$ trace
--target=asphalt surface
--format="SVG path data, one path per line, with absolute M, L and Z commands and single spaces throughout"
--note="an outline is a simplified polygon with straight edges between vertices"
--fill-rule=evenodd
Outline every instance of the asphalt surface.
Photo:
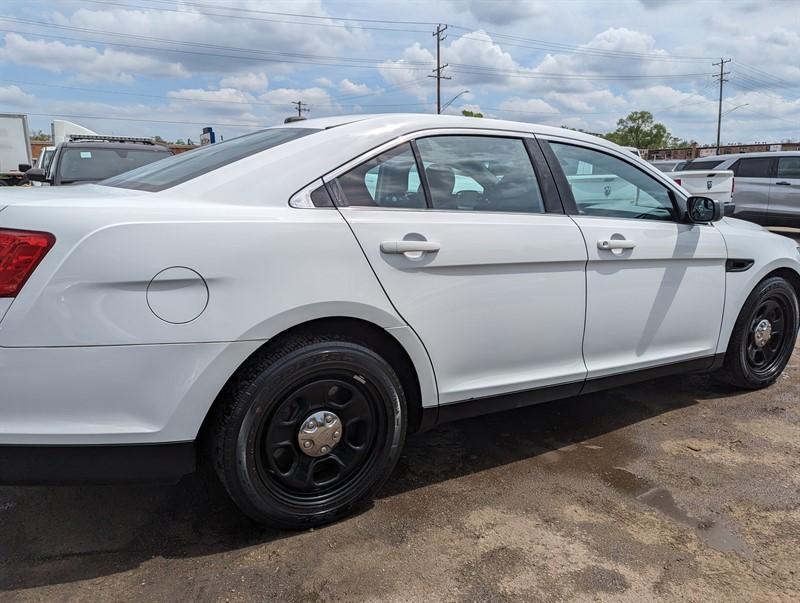
M 0 601 L 122 600 L 407 601 L 569 601 L 573 600 L 800 601 L 800 348 L 776 385 L 760 392 L 744 392 L 724 387 L 707 376 L 680 376 L 456 423 L 410 438 L 404 456 L 381 496 L 355 516 L 329 527 L 301 533 L 278 532 L 255 525 L 241 515 L 215 483 L 192 475 L 174 485 L 0 488 Z

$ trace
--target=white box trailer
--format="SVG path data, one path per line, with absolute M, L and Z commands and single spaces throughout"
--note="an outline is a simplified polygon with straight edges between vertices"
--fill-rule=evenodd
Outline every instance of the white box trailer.
M 20 166 L 31 166 L 32 158 L 27 116 L 22 114 L 0 114 L 0 185 L 15 185 L 25 181 L 24 172 L 20 170 Z

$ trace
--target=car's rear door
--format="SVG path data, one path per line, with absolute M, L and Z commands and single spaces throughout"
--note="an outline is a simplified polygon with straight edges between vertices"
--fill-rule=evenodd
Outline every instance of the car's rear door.
M 563 212 L 548 169 L 532 136 L 477 130 L 438 130 L 394 143 L 346 166 L 325 179 L 340 210 L 351 227 L 393 305 L 423 341 L 434 365 L 441 404 L 568 383 L 577 392 L 586 374 L 581 352 L 584 322 L 586 249 L 578 226 Z
M 587 313 L 583 351 L 590 381 L 635 371 L 701 359 L 710 365 L 717 346 L 725 296 L 725 266 L 727 253 L 723 237 L 712 224 L 683 223 L 674 199 L 676 191 L 639 165 L 623 151 L 617 152 L 594 143 L 554 137 L 541 144 L 555 172 L 565 204 L 584 235 L 588 253 L 587 275 Z
M 730 167 L 734 172 L 734 184 L 733 201 L 735 205 L 734 217 L 764 225 L 768 223 L 768 209 L 770 198 L 771 184 L 775 171 L 775 165 L 776 161 L 774 157 L 744 157 L 739 159 Z
M 777 157 L 776 175 L 771 181 L 768 214 L 768 226 L 779 226 L 800 227 L 800 155 Z

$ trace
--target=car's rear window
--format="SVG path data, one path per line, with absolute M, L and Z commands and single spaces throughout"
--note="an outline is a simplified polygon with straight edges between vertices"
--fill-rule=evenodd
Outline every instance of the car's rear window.
M 99 184 L 108 186 L 155 192 L 167 189 L 249 156 L 310 134 L 320 130 L 307 128 L 270 128 L 175 155 L 170 158 L 153 165 L 146 166 L 104 181 Z
M 684 166 L 683 166 L 681 171 L 700 170 L 711 170 L 715 168 L 721 164 L 725 160 L 710 160 L 702 161 L 694 160 L 689 162 Z
M 103 180 L 171 156 L 171 152 L 165 148 L 163 150 L 145 149 L 87 147 L 82 148 L 78 146 L 65 148 L 62 153 L 58 168 L 62 183 Z

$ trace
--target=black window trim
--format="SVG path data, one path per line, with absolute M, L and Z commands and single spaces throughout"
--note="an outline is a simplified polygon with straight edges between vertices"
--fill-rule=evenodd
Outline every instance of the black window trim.
M 762 180 L 772 179 L 776 177 L 779 157 L 760 156 L 756 157 L 739 157 L 727 168 L 723 168 L 733 171 L 736 178 L 752 178 Z M 739 163 L 745 160 L 757 160 L 759 159 L 765 159 L 769 160 L 769 167 L 767 175 L 763 177 L 759 176 L 740 176 L 738 173 Z
M 388 146 L 392 140 L 346 162 L 322 177 L 336 207 L 368 211 L 426 211 L 456 213 L 467 213 L 517 215 L 563 215 L 567 213 L 552 174 L 537 144 L 537 137 L 531 132 L 498 130 L 494 131 L 480 129 L 475 132 L 464 132 L 462 128 L 456 128 L 451 132 L 438 129 L 434 132 L 423 130 L 399 137 L 392 146 Z M 544 211 L 538 212 L 496 212 L 480 210 L 457 210 L 436 208 L 432 207 L 431 196 L 426 174 L 416 142 L 418 140 L 444 136 L 463 136 L 503 138 L 521 141 L 527 154 L 537 181 Z M 338 181 L 339 177 L 378 156 L 396 149 L 405 144 L 410 144 L 422 185 L 426 203 L 426 208 L 351 206 L 347 204 Z
M 606 219 L 643 221 L 641 218 L 594 216 L 579 213 L 575 199 L 570 185 L 558 159 L 550 145 L 551 143 L 567 145 L 589 150 L 604 154 L 628 164 L 664 187 L 668 192 L 675 214 L 671 220 L 647 220 L 648 223 L 668 222 L 673 223 L 685 223 L 684 215 L 677 203 L 676 194 L 672 187 L 663 182 L 632 162 L 623 157 L 594 146 L 588 146 L 576 140 L 560 139 L 537 139 L 553 174 L 567 213 L 569 215 L 600 218 Z

